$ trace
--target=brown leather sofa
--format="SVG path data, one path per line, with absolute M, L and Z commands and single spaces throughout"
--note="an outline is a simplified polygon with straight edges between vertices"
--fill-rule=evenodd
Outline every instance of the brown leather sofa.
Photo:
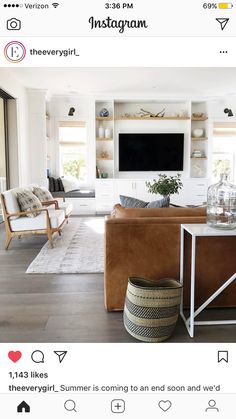
M 139 276 L 156 280 L 167 277 L 179 279 L 180 239 L 180 224 L 197 223 L 205 223 L 206 208 L 125 208 L 120 205 L 116 205 L 111 215 L 106 217 L 105 228 L 105 272 L 104 276 L 105 304 L 108 311 L 123 310 L 126 289 L 129 276 Z M 195 302 L 197 307 L 203 302 L 229 277 L 236 271 L 236 260 L 235 255 L 236 237 L 218 238 L 197 238 L 196 268 L 196 297 Z M 236 306 L 236 282 L 213 302 L 212 306 L 223 307 Z M 184 297 L 185 305 L 188 305 L 189 297 L 190 263 L 190 239 L 186 236 L 185 255 L 185 275 Z

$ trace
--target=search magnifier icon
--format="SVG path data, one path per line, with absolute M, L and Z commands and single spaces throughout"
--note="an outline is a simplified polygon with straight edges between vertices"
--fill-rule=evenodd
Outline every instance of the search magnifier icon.
M 72 411 L 77 412 L 76 408 L 76 404 L 74 400 L 68 399 L 70 400 L 66 400 L 64 404 L 65 411 L 66 410 L 70 412 Z

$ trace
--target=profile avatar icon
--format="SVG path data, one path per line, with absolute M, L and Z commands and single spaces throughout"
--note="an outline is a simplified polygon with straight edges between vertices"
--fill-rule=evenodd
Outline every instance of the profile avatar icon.
M 217 410 L 215 411 L 219 412 L 219 410 L 216 406 L 216 401 L 214 400 L 209 400 L 208 405 L 208 406 L 205 410 L 205 412 L 208 412 L 210 410 Z

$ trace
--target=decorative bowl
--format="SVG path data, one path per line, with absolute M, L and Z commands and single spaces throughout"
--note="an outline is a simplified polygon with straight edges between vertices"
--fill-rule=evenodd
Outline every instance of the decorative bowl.
M 204 129 L 202 128 L 197 128 L 195 129 L 194 129 L 192 133 L 193 133 L 193 137 L 196 138 L 198 138 L 203 137 L 204 133 Z
M 201 118 L 206 114 L 198 112 L 196 113 L 192 113 L 192 116 L 195 118 Z

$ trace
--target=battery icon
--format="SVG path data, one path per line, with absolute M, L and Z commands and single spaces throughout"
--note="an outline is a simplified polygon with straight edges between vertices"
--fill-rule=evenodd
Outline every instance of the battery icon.
M 218 3 L 218 8 L 221 9 L 229 9 L 233 8 L 233 4 L 231 3 Z

